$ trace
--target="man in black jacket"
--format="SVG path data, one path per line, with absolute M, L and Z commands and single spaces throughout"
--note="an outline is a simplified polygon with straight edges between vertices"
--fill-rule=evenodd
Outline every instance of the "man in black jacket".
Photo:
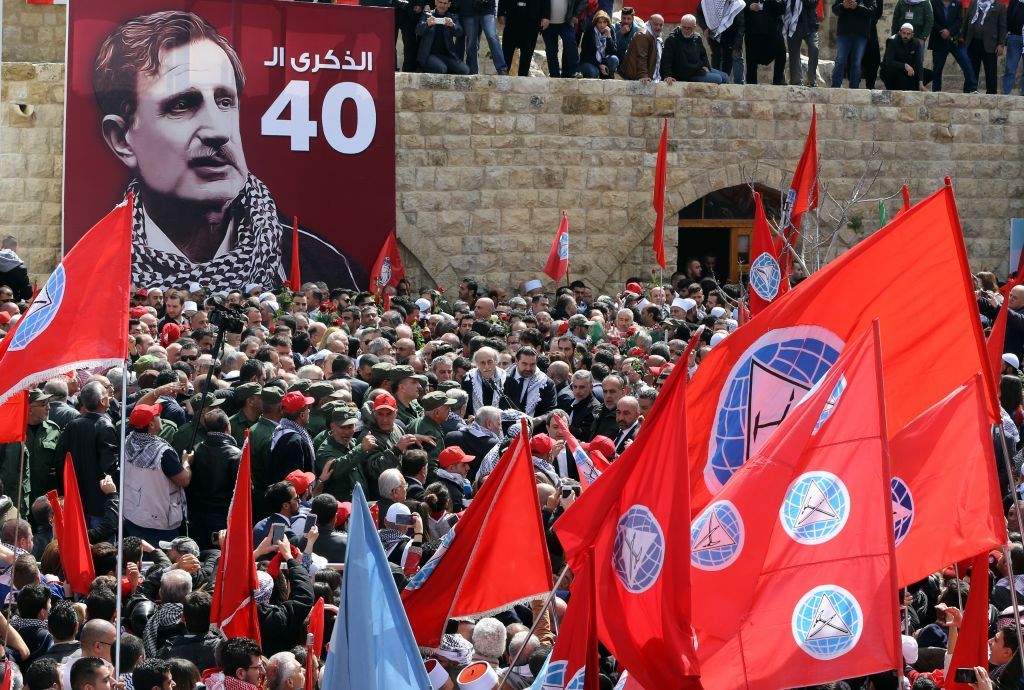
M 192 662 L 201 673 L 210 668 L 216 667 L 215 650 L 220 638 L 209 630 L 212 597 L 208 591 L 193 591 L 186 596 L 183 605 L 184 634 L 171 638 L 158 652 L 157 656 L 162 659 L 182 658 Z
M 16 300 L 28 300 L 32 298 L 32 287 L 25 264 L 17 254 L 18 242 L 15 237 L 7 235 L 0 244 L 0 285 L 6 285 L 12 289 L 13 295 Z
M 297 645 L 304 644 L 306 635 L 306 620 L 314 603 L 314 593 L 310 576 L 291 546 L 286 537 L 278 544 L 278 551 L 287 564 L 287 569 L 268 582 L 269 575 L 264 571 L 259 571 L 260 586 L 255 595 L 263 654 L 269 656 L 281 651 L 286 651 Z
M 942 91 L 942 75 L 947 57 L 951 54 L 964 72 L 964 93 L 971 93 L 977 89 L 977 80 L 966 50 L 961 41 L 964 8 L 960 0 L 931 0 L 934 20 L 933 27 L 928 46 L 933 52 L 933 62 L 932 91 Z
M 858 88 L 861 76 L 861 64 L 868 41 L 869 33 L 874 32 L 876 4 L 876 0 L 836 0 L 832 8 L 833 12 L 837 17 L 836 59 L 832 74 L 831 87 L 836 88 L 841 87 L 845 70 L 849 66 L 849 88 Z
M 904 23 L 897 35 L 890 37 L 886 42 L 886 47 L 882 67 L 883 82 L 888 90 L 909 91 L 925 90 L 923 80 L 923 61 L 924 47 L 923 42 L 915 38 L 913 26 L 909 23 Z
M 440 74 L 458 74 L 465 75 L 469 73 L 469 67 L 459 58 L 454 41 L 458 37 L 463 36 L 463 30 L 456 16 L 448 12 L 452 0 L 435 0 L 435 8 L 433 12 L 424 12 L 416 27 L 416 34 L 419 38 L 418 62 L 422 71 Z
M 53 646 L 53 637 L 48 631 L 46 624 L 50 609 L 51 593 L 50 589 L 41 583 L 36 582 L 23 587 L 17 595 L 17 615 L 11 618 L 10 624 L 21 636 L 30 653 L 27 659 L 20 660 L 24 669 Z
M 1024 0 L 1010 0 L 1006 13 L 1007 29 L 1006 49 L 1003 82 L 1003 93 L 1007 95 L 1012 91 L 1024 48 Z M 1020 95 L 1024 95 L 1024 79 L 1022 79 Z
M 504 25 L 502 37 L 502 51 L 506 67 L 511 67 L 514 54 L 517 49 L 520 51 L 517 75 L 529 77 L 532 60 L 540 30 L 547 22 L 547 18 L 550 13 L 550 0 L 499 0 L 497 22 Z
M 326 559 L 330 563 L 344 563 L 347 549 L 347 533 L 342 530 L 335 529 L 339 503 L 335 497 L 330 494 L 321 494 L 313 498 L 310 510 L 316 517 L 316 523 L 319 535 L 313 544 L 312 552 Z M 305 543 L 298 545 L 304 549 Z
M 787 6 L 786 18 L 792 13 L 796 13 L 795 24 L 792 28 L 792 34 L 788 36 L 789 76 L 791 85 L 803 85 L 803 68 L 800 50 L 802 43 L 806 43 L 808 60 L 807 73 L 807 85 L 812 87 L 816 86 L 817 67 L 819 51 L 819 20 L 817 12 L 818 0 L 786 0 Z
M 573 374 L 570 384 L 573 398 L 570 403 L 562 406 L 563 410 L 569 414 L 569 427 L 572 434 L 581 442 L 586 442 L 592 439 L 592 428 L 595 420 L 601 413 L 602 403 L 593 393 L 593 377 L 589 370 L 579 370 Z
M 311 439 L 306 429 L 309 423 L 311 408 L 315 400 L 298 391 L 292 391 L 283 397 L 280 406 L 282 417 L 278 426 L 274 431 L 271 438 L 267 480 L 271 483 L 281 481 L 293 470 L 299 470 L 305 472 L 314 472 L 315 454 Z
M 232 436 L 230 424 L 226 413 L 220 409 L 214 409 L 204 413 L 204 422 L 208 432 L 205 440 L 197 446 L 191 467 L 193 478 L 186 490 L 189 510 L 189 532 L 203 551 L 214 546 L 211 539 L 213 533 L 226 528 L 228 513 L 240 464 L 241 450 Z
M 63 465 L 68 452 L 74 465 L 87 524 L 90 528 L 101 524 L 106 499 L 100 488 L 100 480 L 106 475 L 114 472 L 118 458 L 118 441 L 114 426 L 106 412 L 110 399 L 106 389 L 98 382 L 85 384 L 79 396 L 79 403 L 85 408 L 86 413 L 70 422 L 59 439 L 55 455 L 60 465 L 57 472 L 58 481 L 63 495 Z
M 703 41 L 696 31 L 697 21 L 693 15 L 687 14 L 682 17 L 680 24 L 665 41 L 660 66 L 660 71 L 664 82 L 668 84 L 678 81 L 700 82 L 722 84 L 728 82 L 728 76 L 723 72 L 711 68 Z
M 745 45 L 747 60 L 746 84 L 758 84 L 758 66 L 773 64 L 773 85 L 785 85 L 786 49 L 783 33 L 783 16 L 785 9 L 784 0 L 746 0 L 746 8 L 744 16 L 745 30 Z

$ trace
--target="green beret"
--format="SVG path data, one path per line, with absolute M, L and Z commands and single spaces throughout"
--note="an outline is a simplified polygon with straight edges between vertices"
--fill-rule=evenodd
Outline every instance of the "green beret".
M 406 365 L 399 365 L 392 368 L 389 373 L 389 378 L 393 385 L 394 385 L 407 378 L 415 377 L 415 371 L 412 366 Z
M 340 426 L 356 425 L 358 420 L 358 412 L 354 407 L 347 406 L 337 406 L 332 409 L 331 414 L 331 422 Z
M 225 399 L 214 396 L 211 392 L 211 394 L 207 394 L 204 409 L 206 409 L 218 407 L 224 403 Z M 200 406 L 202 398 L 202 394 L 195 394 L 188 400 L 194 412 L 197 412 Z
M 251 396 L 261 395 L 262 387 L 258 382 L 248 382 L 235 388 L 234 393 L 235 399 L 241 403 Z
M 332 383 L 328 381 L 318 381 L 311 384 L 305 392 L 310 397 L 317 401 L 318 401 L 334 392 L 334 387 Z
M 454 380 L 446 380 L 438 383 L 436 387 L 438 391 L 446 391 L 450 390 L 461 389 L 460 383 Z
M 45 392 L 43 389 L 36 388 L 29 391 L 29 402 L 32 403 L 41 402 L 50 400 L 53 396 Z
M 306 393 L 310 387 L 312 383 L 309 379 L 297 379 L 288 387 L 288 392 L 292 392 L 296 391 Z
M 446 405 L 453 406 L 456 401 L 449 399 L 445 393 L 441 391 L 433 391 L 422 396 L 419 401 L 425 411 L 432 411 Z
M 275 386 L 268 386 L 261 389 L 260 395 L 263 402 L 273 404 L 280 404 L 280 403 L 285 393 Z

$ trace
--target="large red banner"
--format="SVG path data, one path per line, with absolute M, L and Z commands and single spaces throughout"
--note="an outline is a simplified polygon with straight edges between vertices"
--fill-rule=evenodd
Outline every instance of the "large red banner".
M 262 0 L 93 0 L 69 5 L 69 23 L 63 240 L 65 251 L 130 191 L 137 192 L 133 231 L 133 281 L 140 287 L 173 287 L 196 281 L 214 290 L 282 286 L 291 265 L 293 218 L 297 218 L 302 278 L 335 286 L 365 288 L 374 258 L 395 224 L 394 23 L 392 9 Z

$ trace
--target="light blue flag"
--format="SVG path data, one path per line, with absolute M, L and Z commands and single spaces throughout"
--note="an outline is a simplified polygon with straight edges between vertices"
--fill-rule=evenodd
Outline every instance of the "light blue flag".
M 431 686 L 381 542 L 379 538 L 361 487 L 357 483 L 353 495 L 345 566 L 338 617 L 332 635 L 324 675 L 323 690 L 431 690 Z
M 551 655 L 549 654 L 530 688 L 530 690 L 544 690 L 549 687 L 547 680 Z M 563 681 L 560 685 L 564 685 L 564 679 L 560 679 Z

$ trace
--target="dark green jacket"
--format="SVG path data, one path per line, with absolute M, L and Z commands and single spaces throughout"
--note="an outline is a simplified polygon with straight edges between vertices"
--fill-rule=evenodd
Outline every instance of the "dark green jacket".
M 331 477 L 324 483 L 323 492 L 333 495 L 340 502 L 351 501 L 353 491 L 356 484 L 362 485 L 365 493 L 369 493 L 369 485 L 366 477 L 365 466 L 362 462 L 355 458 L 355 451 L 358 447 L 357 443 L 350 441 L 348 445 L 344 446 L 329 434 L 317 447 L 315 464 L 317 476 L 321 476 L 325 465 L 329 460 L 336 459 Z
M 38 497 L 46 494 L 49 490 L 58 488 L 56 473 L 58 465 L 55 452 L 60 434 L 60 428 L 54 423 L 45 419 L 40 425 L 27 427 L 27 448 L 31 478 L 30 503 Z

